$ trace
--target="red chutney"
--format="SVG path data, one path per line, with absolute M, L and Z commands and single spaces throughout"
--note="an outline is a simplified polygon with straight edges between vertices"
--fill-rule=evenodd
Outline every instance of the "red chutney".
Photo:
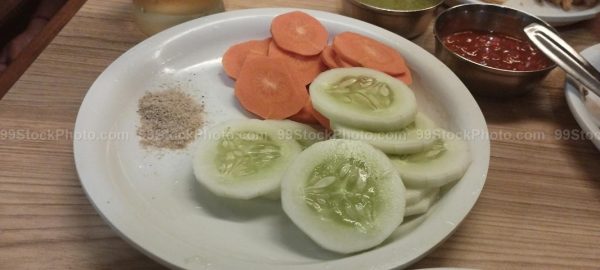
M 470 60 L 490 67 L 507 70 L 518 71 L 531 71 L 543 69 L 553 64 L 539 49 L 533 47 L 530 42 L 521 40 L 511 36 L 492 32 L 474 31 L 457 32 L 445 37 L 443 40 L 444 45 L 452 51 Z

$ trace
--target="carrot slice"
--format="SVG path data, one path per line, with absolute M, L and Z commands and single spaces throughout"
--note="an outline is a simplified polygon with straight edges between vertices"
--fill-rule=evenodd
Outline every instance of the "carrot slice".
M 407 70 L 404 74 L 400 75 L 397 75 L 394 77 L 404 82 L 405 84 L 410 85 L 412 84 L 413 80 L 412 75 L 409 69 L 407 69 Z
M 225 71 L 227 75 L 234 79 L 238 77 L 240 71 L 246 59 L 249 54 L 254 54 L 266 56 L 268 51 L 268 47 L 271 42 L 271 38 L 263 40 L 253 40 L 237 44 L 229 48 L 224 55 L 222 59 L 222 64 Z
M 331 46 L 327 46 L 323 51 L 321 54 L 321 58 L 324 63 L 331 69 L 335 68 L 339 68 L 341 67 L 346 68 L 350 67 L 354 67 L 356 66 L 352 64 L 339 57 L 335 51 Z
M 312 102 L 307 105 L 308 106 L 310 106 L 309 110 L 310 110 L 314 117 L 318 122 L 318 123 L 326 129 L 331 131 L 330 120 L 324 116 L 316 110 L 314 108 L 312 105 Z
M 309 97 L 305 87 L 295 79 L 283 59 L 264 56 L 256 56 L 248 59 L 244 64 L 239 74 L 235 87 L 235 95 L 242 106 L 248 111 L 265 119 L 285 119 L 299 112 L 305 105 Z
M 288 52 L 283 50 L 277 46 L 275 42 L 271 42 L 269 48 L 268 57 L 277 57 L 283 59 L 288 65 L 294 77 L 304 85 L 308 85 L 321 73 L 327 69 L 325 65 L 323 64 L 319 55 L 313 56 L 304 56 Z
M 324 49 L 327 44 L 328 38 L 328 33 L 324 26 L 315 18 L 301 11 L 296 11 L 280 15 L 274 18 L 271 25 L 271 33 L 275 42 L 278 46 L 287 51 L 306 56 L 318 55 Z
M 296 114 L 290 117 L 289 119 L 294 121 L 303 123 L 308 124 L 319 124 L 319 121 L 314 117 L 313 113 L 314 109 L 311 102 L 310 97 L 307 101 L 307 102 L 303 108 Z
M 356 67 L 356 65 L 354 65 L 346 61 L 340 57 L 336 55 L 335 60 L 338 66 L 344 68 Z
M 408 69 L 404 59 L 396 50 L 380 42 L 365 36 L 351 32 L 343 32 L 335 37 L 333 43 L 333 47 L 336 53 L 344 60 L 355 66 L 361 66 L 378 70 L 388 74 L 397 75 L 403 74 Z
M 336 61 L 337 54 L 336 56 L 335 52 L 331 46 L 326 46 L 324 50 L 322 51 L 321 55 L 321 59 L 326 66 L 331 69 L 336 68 L 340 67 L 339 66 Z
M 245 59 L 244 63 L 249 60 L 252 59 L 260 57 L 264 57 L 266 55 L 258 54 L 260 53 L 251 52 L 249 53 L 248 53 Z

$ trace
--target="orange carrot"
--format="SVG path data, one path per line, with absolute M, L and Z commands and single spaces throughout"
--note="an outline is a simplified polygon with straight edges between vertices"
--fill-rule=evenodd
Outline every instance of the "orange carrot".
M 258 54 L 260 53 L 251 52 L 249 53 L 248 53 L 246 57 L 244 62 L 254 58 L 261 57 L 263 57 L 267 55 Z
M 336 68 L 340 67 L 339 66 L 336 61 L 337 54 L 336 56 L 335 52 L 331 46 L 326 46 L 324 50 L 322 51 L 321 55 L 321 59 L 326 66 L 331 69 Z
M 357 67 L 357 65 L 354 65 L 346 61 L 340 57 L 336 55 L 335 60 L 338 66 L 344 68 Z
M 310 84 L 319 74 L 327 69 L 325 65 L 323 64 L 319 55 L 313 56 L 305 56 L 299 55 L 285 51 L 278 47 L 275 42 L 271 42 L 269 48 L 268 57 L 277 57 L 283 59 L 288 65 L 294 77 L 303 84 L 306 85 Z
M 412 84 L 413 80 L 412 75 L 409 69 L 407 69 L 405 73 L 401 75 L 397 75 L 394 77 L 404 82 L 405 84 L 410 85 Z
M 327 44 L 328 38 L 328 33 L 324 26 L 315 18 L 303 12 L 297 11 L 292 12 L 280 15 L 274 18 L 271 25 L 271 33 L 276 44 L 281 48 L 287 51 L 306 56 L 312 56 L 320 54 Z
M 290 117 L 289 119 L 294 121 L 303 123 L 308 124 L 319 124 L 319 121 L 314 117 L 313 113 L 314 109 L 311 102 L 310 97 L 307 101 L 307 102 L 303 108 L 296 114 Z
M 225 71 L 227 75 L 234 79 L 237 78 L 246 58 L 250 54 L 254 54 L 259 55 L 266 56 L 268 51 L 268 47 L 271 42 L 270 38 L 263 40 L 253 40 L 237 44 L 229 48 L 224 55 L 222 59 L 222 64 Z
M 333 47 L 336 53 L 344 60 L 355 66 L 361 66 L 374 69 L 393 75 L 401 75 L 408 69 L 402 56 L 394 49 L 380 42 L 365 36 L 351 32 L 343 32 L 335 37 L 333 43 Z
M 309 98 L 305 86 L 297 81 L 293 76 L 284 59 L 265 56 L 256 56 L 248 59 L 244 64 L 239 74 L 235 87 L 235 95 L 242 106 L 248 111 L 265 119 L 285 119 L 299 112 L 305 105 Z
M 321 58 L 324 63 L 330 68 L 343 68 L 354 67 L 356 66 L 352 64 L 339 57 L 335 51 L 331 46 L 327 46 L 323 51 L 321 55 Z

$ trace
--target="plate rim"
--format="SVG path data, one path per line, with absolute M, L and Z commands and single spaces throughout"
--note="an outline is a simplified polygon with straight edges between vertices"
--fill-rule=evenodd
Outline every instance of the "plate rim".
M 570 15 L 569 12 L 565 12 L 564 16 L 548 15 L 541 14 L 533 12 L 528 12 L 535 16 L 536 16 L 554 26 L 563 26 L 594 18 L 600 11 L 600 3 L 592 9 L 594 11 L 586 11 L 572 12 Z M 479 0 L 452 0 L 461 4 L 492 4 Z
M 565 88 L 565 96 L 569 108 L 579 127 L 592 136 L 588 138 L 595 145 L 598 150 L 600 150 L 600 127 L 598 127 L 585 107 L 585 105 L 582 100 L 580 93 L 576 87 L 567 80 L 565 80 L 564 90 Z M 600 60 L 600 43 L 587 48 L 579 53 L 588 61 L 591 56 Z
M 322 11 L 297 8 L 256 8 L 250 9 L 230 11 L 209 16 L 190 21 L 166 30 L 141 42 L 128 50 L 120 56 L 104 70 L 90 87 L 80 107 L 75 124 L 74 132 L 85 132 L 86 110 L 90 105 L 92 97 L 99 91 L 97 84 L 107 79 L 108 73 L 136 52 L 145 48 L 160 45 L 162 40 L 182 34 L 193 29 L 212 24 L 218 21 L 247 16 L 274 16 L 286 12 L 300 10 L 318 17 L 327 17 L 332 20 L 343 22 L 351 22 L 358 25 L 365 30 L 372 31 L 373 34 L 386 36 L 388 39 L 409 41 L 386 30 L 370 24 L 334 13 Z M 84 140 L 73 140 L 73 148 L 76 171 L 86 195 L 96 211 L 119 236 L 140 251 L 157 261 L 169 267 L 180 268 L 185 267 L 172 258 L 165 258 L 156 254 L 156 249 L 149 248 L 146 241 L 141 240 L 123 231 L 123 225 L 116 221 L 113 212 L 95 198 L 91 183 L 85 180 L 91 177 L 86 169 L 90 166 L 84 162 L 86 144 Z M 485 158 L 482 162 L 483 174 L 479 176 L 478 186 L 474 187 L 472 201 L 468 202 L 463 215 L 457 218 L 457 223 L 451 224 L 451 228 L 442 239 L 427 247 L 425 251 L 415 256 L 409 262 L 400 262 L 393 260 L 381 262 L 381 267 L 397 267 L 401 265 L 409 265 L 427 255 L 448 238 L 471 211 L 478 199 L 486 182 L 490 158 L 490 142 L 487 138 L 481 141 L 481 150 L 485 154 Z M 453 72 L 436 59 L 443 67 L 462 87 L 468 102 L 472 103 L 477 110 L 474 116 L 481 127 L 483 132 L 487 132 L 487 125 L 480 108 L 468 90 Z M 424 49 L 418 47 L 426 53 L 431 54 Z M 354 257 L 362 254 L 350 256 L 344 258 Z

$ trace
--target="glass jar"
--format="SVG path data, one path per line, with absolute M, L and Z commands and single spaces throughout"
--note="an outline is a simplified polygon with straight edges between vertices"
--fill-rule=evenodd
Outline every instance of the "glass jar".
M 195 18 L 224 11 L 223 0 L 133 0 L 133 11 L 135 20 L 137 24 L 144 33 L 151 35 L 173 26 Z

